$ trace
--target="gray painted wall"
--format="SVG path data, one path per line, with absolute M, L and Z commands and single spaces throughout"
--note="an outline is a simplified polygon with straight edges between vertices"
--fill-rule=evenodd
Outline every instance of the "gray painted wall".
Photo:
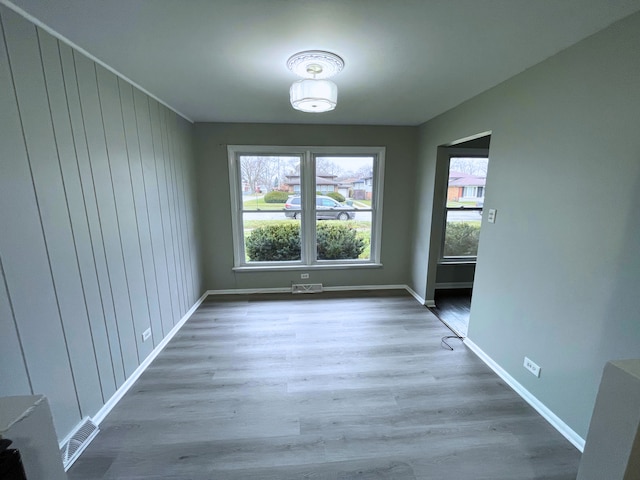
M 437 147 L 483 132 L 492 131 L 490 170 L 485 208 L 497 208 L 496 224 L 483 224 L 472 304 L 469 338 L 583 438 L 587 431 L 603 366 L 607 360 L 638 357 L 640 353 L 640 317 L 637 301 L 640 284 L 640 214 L 638 209 L 640 186 L 640 138 L 638 128 L 640 105 L 640 14 L 635 14 L 421 126 L 416 204 L 432 205 Z M 431 218 L 417 214 L 413 241 L 412 286 L 421 296 L 427 294 L 427 279 L 435 279 L 435 272 L 427 270 Z M 537 379 L 522 367 L 525 354 L 542 367 L 541 377 Z
M 0 7 L 0 264 L 0 396 L 43 393 L 49 398 L 59 439 L 64 438 L 84 416 L 93 416 L 125 381 L 202 294 L 195 223 L 195 165 L 192 144 L 193 126 L 127 83 L 4 7 Z M 143 343 L 142 332 L 151 327 L 152 338 Z
M 227 144 L 264 145 L 353 146 L 386 146 L 381 260 L 384 267 L 373 269 L 343 269 L 311 271 L 309 281 L 327 286 L 386 285 L 407 283 L 410 260 L 410 235 L 412 231 L 414 174 L 417 140 L 417 127 L 328 126 L 257 124 L 220 124 L 202 123 L 196 125 L 196 145 L 198 162 L 199 198 L 203 248 L 203 264 L 206 288 L 218 290 L 275 287 L 289 287 L 292 282 L 300 282 L 300 271 L 270 272 L 233 272 L 233 256 Z

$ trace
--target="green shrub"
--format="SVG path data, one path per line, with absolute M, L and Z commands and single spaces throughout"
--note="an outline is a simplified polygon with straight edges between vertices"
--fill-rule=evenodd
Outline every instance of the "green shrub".
M 289 193 L 280 191 L 272 191 L 264 194 L 264 203 L 285 203 L 289 196 Z
M 246 252 L 250 261 L 289 261 L 301 259 L 300 224 L 296 223 L 284 223 L 261 226 L 252 230 L 245 240 Z M 317 223 L 317 251 L 318 259 L 325 260 L 350 259 L 357 259 L 364 251 L 366 242 L 358 233 L 356 229 L 341 222 L 329 222 Z
M 249 234 L 245 241 L 246 251 L 250 261 L 282 261 L 299 260 L 301 256 L 300 231 L 300 224 L 297 222 L 293 223 L 269 225 L 256 228 Z
M 329 192 L 325 195 L 339 202 L 343 202 L 345 201 L 345 197 L 341 194 L 338 192 Z
M 476 256 L 477 252 L 480 230 L 480 226 L 464 222 L 447 222 L 446 229 L 444 249 L 444 256 Z
M 357 259 L 364 250 L 365 246 L 365 242 L 358 234 L 356 229 L 347 225 L 331 222 L 317 224 L 317 253 L 318 259 L 325 260 L 350 259 Z

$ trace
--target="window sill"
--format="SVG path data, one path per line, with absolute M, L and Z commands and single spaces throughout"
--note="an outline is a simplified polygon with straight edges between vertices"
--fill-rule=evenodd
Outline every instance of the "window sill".
M 476 258 L 471 259 L 453 258 L 451 259 L 440 259 L 438 262 L 439 265 L 469 265 L 478 263 Z
M 296 265 L 269 265 L 241 266 L 233 267 L 233 272 L 250 272 L 279 271 L 302 271 L 325 270 L 359 269 L 376 268 L 381 268 L 384 266 L 380 263 L 343 263 L 339 264 L 332 264 Z

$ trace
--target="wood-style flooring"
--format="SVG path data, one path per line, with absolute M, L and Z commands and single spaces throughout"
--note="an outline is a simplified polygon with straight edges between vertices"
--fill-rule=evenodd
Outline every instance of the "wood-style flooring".
M 68 472 L 71 480 L 119 479 L 210 480 L 215 479 L 312 480 L 381 479 L 516 480 L 521 479 L 574 480 L 581 454 L 460 342 L 453 351 L 442 348 L 440 338 L 450 333 L 436 317 L 403 291 L 384 291 L 340 294 L 209 297 L 101 424 L 101 432 Z
M 460 336 L 467 337 L 470 316 L 471 300 L 472 293 L 471 289 L 451 289 L 449 290 L 437 290 L 435 293 L 435 301 L 436 307 L 431 308 L 432 312 L 452 330 Z

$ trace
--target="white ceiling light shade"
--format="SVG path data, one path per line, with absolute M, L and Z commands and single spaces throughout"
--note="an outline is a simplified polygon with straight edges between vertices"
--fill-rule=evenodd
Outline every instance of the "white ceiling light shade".
M 293 72 L 304 78 L 292 84 L 290 88 L 290 101 L 293 108 L 305 112 L 319 113 L 333 110 L 337 103 L 337 84 L 327 79 L 340 72 L 344 66 L 344 61 L 338 56 L 329 52 L 312 50 L 300 52 L 290 57 L 287 62 L 287 67 Z
M 319 79 L 303 79 L 293 83 L 290 88 L 290 101 L 293 108 L 305 112 L 324 112 L 333 110 L 337 103 L 337 85 L 333 82 L 329 80 Z

